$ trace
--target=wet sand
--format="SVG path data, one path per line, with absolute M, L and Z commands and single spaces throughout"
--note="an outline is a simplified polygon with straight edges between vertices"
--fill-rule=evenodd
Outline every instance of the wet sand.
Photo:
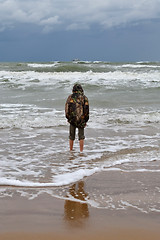
M 114 171 L 115 172 L 106 172 L 94 175 L 84 180 L 83 185 L 87 194 L 90 195 L 95 191 L 99 191 L 112 196 L 113 201 L 111 207 L 107 209 L 91 207 L 89 204 L 67 200 L 63 200 L 52 197 L 47 194 L 43 194 L 32 200 L 29 200 L 25 197 L 21 196 L 16 192 L 16 188 L 11 188 L 10 191 L 14 191 L 13 197 L 8 197 L 0 198 L 0 240 L 20 240 L 18 239 L 28 240 L 32 239 L 37 240 L 46 239 L 44 240 L 57 239 L 91 239 L 128 240 L 134 239 L 139 240 L 145 239 L 146 240 L 160 240 L 160 231 L 159 227 L 160 221 L 160 212 L 150 211 L 146 212 L 141 210 L 146 210 L 148 204 L 152 205 L 157 209 L 159 208 L 160 198 L 159 192 L 155 193 L 153 197 L 149 195 L 153 194 L 152 190 L 159 187 L 159 173 L 122 173 Z M 117 210 L 113 206 L 118 199 L 125 196 L 128 200 L 132 200 L 132 205 L 125 208 Z M 70 185 L 70 190 L 73 197 L 74 193 L 74 188 Z M 136 208 L 136 202 L 138 202 L 141 201 L 140 207 Z M 82 200 L 80 195 L 75 195 L 76 199 Z M 136 179 L 137 182 L 132 181 Z
M 131 229 L 127 229 L 123 230 L 108 231 L 102 232 L 104 231 L 93 233 L 80 233 L 74 234 L 76 233 L 62 234 L 49 233 L 43 234 L 45 233 L 39 234 L 41 233 L 36 234 L 34 233 L 30 234 L 26 233 L 19 233 L 1 234 L 0 239 L 7 240 L 12 240 L 10 239 L 17 240 L 21 240 L 19 239 L 28 240 L 54 240 L 52 239 L 62 240 L 66 239 L 67 240 L 75 240 L 75 239 L 79 240 L 83 239 L 90 240 L 136 240 L 144 240 L 142 239 L 149 240 L 159 240 L 159 233 L 154 231 L 142 231 L 135 229 L 129 230 Z

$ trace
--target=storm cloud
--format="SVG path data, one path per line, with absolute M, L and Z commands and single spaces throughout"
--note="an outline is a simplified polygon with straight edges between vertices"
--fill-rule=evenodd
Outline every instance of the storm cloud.
M 45 33 L 57 30 L 57 29 L 70 30 L 88 29 L 95 24 L 104 29 L 115 27 L 137 24 L 143 21 L 149 21 L 156 20 L 160 18 L 160 1 L 158 0 L 113 0 L 45 0 L 0 0 L 0 30 L 1 32 L 7 29 L 11 29 L 16 28 L 17 24 L 31 24 L 39 26 L 42 32 L 46 32 Z
M 160 0 L 0 0 L 0 61 L 53 61 L 51 60 L 69 61 L 73 59 L 113 61 L 160 61 L 160 50 L 159 46 L 160 38 Z

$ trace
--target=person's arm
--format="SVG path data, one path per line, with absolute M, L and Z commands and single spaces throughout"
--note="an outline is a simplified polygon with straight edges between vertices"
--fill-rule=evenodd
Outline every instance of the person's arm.
M 65 115 L 68 120 L 69 118 L 69 108 L 70 96 L 69 96 L 65 104 Z
M 89 119 L 89 102 L 87 97 L 85 95 L 84 100 L 84 117 L 86 123 Z

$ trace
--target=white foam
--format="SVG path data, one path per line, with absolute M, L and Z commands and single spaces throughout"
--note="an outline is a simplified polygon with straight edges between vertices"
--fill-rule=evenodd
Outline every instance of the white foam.
M 5 186 L 22 187 L 31 187 L 35 188 L 50 187 L 55 187 L 68 185 L 75 182 L 80 180 L 84 178 L 85 177 L 90 176 L 97 172 L 101 171 L 101 169 L 99 168 L 96 168 L 92 169 L 80 169 L 74 172 L 62 174 L 58 175 L 53 178 L 53 182 L 48 183 L 44 183 L 27 181 L 22 181 L 14 179 L 0 178 L 0 186 Z
M 101 171 L 101 169 L 99 168 L 95 168 L 93 169 L 80 169 L 74 172 L 70 173 L 62 174 L 54 177 L 55 183 L 62 185 L 67 185 L 73 182 L 79 181 L 80 180 L 84 178 L 85 177 L 90 176 L 97 172 Z
M 23 181 L 12 179 L 12 180 L 10 179 L 0 178 L 0 186 L 5 186 L 20 187 L 29 187 L 27 188 L 32 187 L 51 187 L 58 186 L 54 183 L 40 183 L 36 182 L 38 183 L 27 181 Z
M 33 105 L 11 104 L 1 104 L 0 107 L 0 127 L 1 129 L 10 128 L 18 128 L 22 129 L 29 128 L 46 128 L 56 126 L 65 126 L 67 121 L 66 120 L 64 116 L 64 110 L 59 111 L 55 109 L 39 108 Z
M 118 171 L 123 172 L 130 173 L 134 172 L 132 173 L 137 172 L 149 172 L 153 173 L 160 172 L 160 169 L 152 169 L 154 170 L 150 169 L 143 169 L 145 168 L 140 169 L 136 169 L 126 170 L 119 168 L 109 167 L 111 168 L 104 168 L 104 171 Z
M 149 72 L 145 73 L 137 72 L 124 72 L 120 71 L 108 72 L 94 72 L 90 71 L 86 72 L 42 72 L 28 71 L 20 72 L 4 71 L 0 71 L 0 78 L 2 81 L 7 79 L 11 83 L 17 85 L 18 88 L 24 89 L 31 86 L 59 86 L 64 85 L 67 80 L 67 84 L 73 85 L 76 82 L 81 82 L 81 84 L 86 84 L 86 83 L 99 86 L 103 85 L 104 88 L 109 89 L 116 89 L 120 87 L 126 87 L 139 86 L 140 88 L 155 87 L 160 87 L 160 80 L 158 71 Z
M 122 205 L 126 206 L 128 208 L 129 207 L 139 210 L 139 211 L 144 213 L 148 213 L 148 211 L 144 210 L 144 209 L 139 207 L 136 205 L 134 205 L 130 203 L 127 201 L 121 200 L 120 203 L 121 201 Z
M 148 109 L 138 109 L 130 111 L 130 109 L 111 109 L 113 110 L 102 108 L 94 108 L 94 109 L 90 111 L 90 120 L 87 127 L 99 129 L 103 128 L 105 129 L 107 125 L 110 127 L 116 125 L 114 124 L 125 127 L 131 125 L 132 125 L 132 129 L 136 123 L 136 127 L 139 126 L 146 126 L 146 122 L 148 124 L 156 123 L 160 123 L 160 111 L 155 110 L 155 111 Z
M 156 68 L 154 69 L 160 68 L 160 66 L 158 65 L 148 65 L 150 64 L 146 65 L 148 64 L 143 64 L 144 62 L 137 62 L 137 64 L 124 64 L 121 66 L 118 67 L 122 68 L 120 67 L 125 68 L 154 68 L 152 69 Z M 141 64 L 139 63 L 143 63 Z
M 43 108 L 39 108 L 33 105 L 19 104 L 0 104 L 0 129 L 7 128 L 35 128 L 44 127 L 44 128 L 56 126 L 67 126 L 67 119 L 66 121 L 64 110 L 60 110 Z M 115 124 L 124 127 L 132 125 L 132 129 L 136 125 L 142 126 L 147 124 L 158 123 L 160 122 L 160 111 L 137 111 L 128 111 L 125 109 L 111 109 L 113 110 L 105 109 L 101 109 L 95 108 L 92 110 L 90 110 L 90 120 L 87 124 L 89 128 L 100 129 L 105 129 L 107 125 L 111 128 L 115 126 Z
M 160 172 L 160 169 L 152 169 L 154 170 L 150 169 L 143 169 L 145 168 L 142 169 L 130 170 L 130 172 Z M 128 170 L 128 172 L 129 172 L 129 171 Z
M 49 68 L 54 67 L 59 63 L 57 62 L 53 63 L 48 63 L 50 64 L 41 63 L 30 63 L 26 64 L 30 67 L 37 68 Z

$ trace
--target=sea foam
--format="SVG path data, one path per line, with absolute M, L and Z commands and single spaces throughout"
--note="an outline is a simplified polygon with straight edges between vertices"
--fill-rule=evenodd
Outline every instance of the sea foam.
M 53 178 L 53 182 L 48 183 L 44 183 L 27 181 L 22 181 L 14 179 L 0 178 L 0 186 L 5 186 L 20 187 L 24 187 L 28 188 L 32 187 L 35 188 L 52 187 L 56 187 L 68 185 L 72 183 L 76 182 L 84 178 L 85 177 L 90 176 L 97 172 L 99 172 L 102 170 L 98 168 L 93 168 L 95 169 L 80 169 L 74 172 L 62 174 L 58 175 Z

